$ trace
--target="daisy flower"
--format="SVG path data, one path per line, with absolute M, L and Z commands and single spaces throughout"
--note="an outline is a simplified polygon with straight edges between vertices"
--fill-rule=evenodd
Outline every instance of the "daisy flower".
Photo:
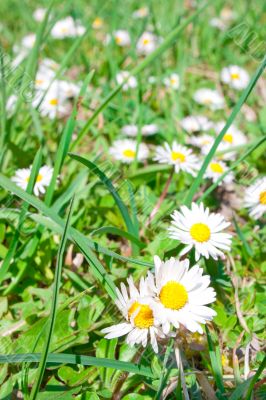
M 180 84 L 180 79 L 178 74 L 174 73 L 173 72 L 170 76 L 165 78 L 164 81 L 165 86 L 172 89 L 177 90 L 179 88 Z
M 193 99 L 198 103 L 202 105 L 205 105 L 211 109 L 211 110 L 215 110 L 223 108 L 225 103 L 223 98 L 217 90 L 207 89 L 208 88 L 204 88 L 197 90 L 194 94 Z
M 22 48 L 30 50 L 31 49 L 32 49 L 35 43 L 36 39 L 36 34 L 34 33 L 29 33 L 28 35 L 24 36 L 21 42 L 21 44 Z
M 125 47 L 130 46 L 131 42 L 130 36 L 128 32 L 129 31 L 123 30 L 118 30 L 113 33 L 114 39 L 116 44 L 121 47 Z
M 188 143 L 193 145 L 194 146 L 199 148 L 202 154 L 206 155 L 208 153 L 214 142 L 214 138 L 211 136 L 207 134 L 202 134 L 204 135 L 197 136 L 193 136 L 188 138 Z
M 188 116 L 182 119 L 180 122 L 181 127 L 185 130 L 190 133 L 209 130 L 212 126 L 212 122 L 206 117 L 201 115 L 197 115 L 193 116 Z
M 103 26 L 104 22 L 102 18 L 98 17 L 96 17 L 93 22 L 92 25 L 93 29 L 101 29 Z
M 141 130 L 143 136 L 151 136 L 157 133 L 158 133 L 159 129 L 158 125 L 156 124 L 147 124 L 143 126 Z
M 239 130 L 235 125 L 231 125 L 227 132 L 225 134 L 220 144 L 219 143 L 218 151 L 221 151 L 230 149 L 231 147 L 243 145 L 247 143 L 247 138 L 242 131 Z M 216 133 L 219 134 L 222 130 L 226 124 L 225 121 L 221 121 L 217 123 L 213 126 L 213 127 Z M 232 151 L 226 153 L 222 155 L 224 159 L 234 159 L 236 153 Z
M 154 351 L 158 352 L 157 336 L 164 337 L 159 326 L 161 322 L 155 312 L 155 302 L 151 295 L 146 282 L 142 277 L 138 290 L 134 284 L 132 277 L 128 278 L 129 294 L 126 287 L 122 282 L 120 291 L 117 287 L 116 291 L 118 299 L 115 302 L 122 314 L 125 321 L 116 325 L 111 326 L 102 330 L 106 339 L 111 339 L 127 335 L 126 343 L 133 347 L 136 344 L 140 344 L 144 347 L 146 347 L 149 340 Z
M 141 129 L 141 132 L 142 136 L 151 136 L 157 133 L 159 130 L 158 126 L 155 124 L 146 124 L 148 125 L 144 125 Z M 121 129 L 121 133 L 127 136 L 132 137 L 136 137 L 138 132 L 138 128 L 137 125 L 132 125 L 134 124 L 130 125 L 126 125 Z
M 228 170 L 228 168 L 224 162 L 217 160 L 212 160 L 209 164 L 206 171 L 205 176 L 205 178 L 208 178 L 215 182 L 219 179 L 222 174 Z M 223 182 L 227 184 L 232 183 L 234 179 L 234 176 L 232 172 L 230 172 L 223 178 Z
M 42 22 L 43 21 L 47 10 L 44 8 L 38 8 L 33 12 L 33 16 L 34 20 L 38 22 Z
M 55 74 L 58 70 L 60 66 L 59 64 L 52 59 L 50 58 L 46 58 L 42 59 L 39 65 L 39 71 L 41 71 L 43 73 L 48 71 L 48 73 L 54 72 L 53 73 Z
M 129 124 L 131 125 L 126 125 L 121 128 L 121 133 L 127 136 L 132 137 L 136 137 L 138 132 L 138 126 L 133 124 Z
M 34 187 L 33 193 L 37 196 L 41 195 L 39 194 L 44 194 L 46 189 L 45 188 L 49 186 L 52 176 L 53 172 L 53 168 L 50 167 L 46 165 L 45 165 L 40 168 Z M 31 171 L 31 167 L 29 168 L 18 169 L 13 177 L 11 178 L 13 182 L 24 190 L 26 190 L 30 177 Z
M 227 28 L 227 24 L 220 18 L 215 17 L 213 18 L 209 21 L 209 25 L 218 29 L 222 31 L 225 31 Z
M 110 153 L 115 159 L 120 161 L 124 163 L 129 163 L 133 162 L 136 156 L 137 146 L 137 142 L 133 140 L 127 139 L 123 139 L 125 140 L 118 140 L 114 142 L 112 147 L 110 149 Z M 147 159 L 149 152 L 148 148 L 144 143 L 140 143 L 138 147 L 138 149 L 137 160 L 141 162 Z
M 82 36 L 85 32 L 85 27 L 82 26 L 79 21 L 75 21 L 72 17 L 69 16 L 64 19 L 57 21 L 53 27 L 51 31 L 51 36 L 55 39 L 74 38 L 72 37 Z
M 249 83 L 250 78 L 248 73 L 242 68 L 238 66 L 234 65 L 232 65 L 222 69 L 221 74 L 221 81 L 226 84 L 230 86 L 232 88 L 237 90 L 241 90 L 247 87 Z
M 49 69 L 39 69 L 37 72 L 35 80 L 35 89 L 45 91 L 49 86 L 51 81 L 54 77 L 55 75 L 54 71 L 53 71 Z
M 230 225 L 230 223 L 225 221 L 224 217 L 218 213 L 210 213 L 208 208 L 204 209 L 203 202 L 199 205 L 192 202 L 191 209 L 185 206 L 180 207 L 181 211 L 175 211 L 171 216 L 173 220 L 171 226 L 168 230 L 171 238 L 176 239 L 185 244 L 186 246 L 180 255 L 186 254 L 189 251 L 194 247 L 196 261 L 198 261 L 201 255 L 206 258 L 212 257 L 216 260 L 220 257 L 224 258 L 223 250 L 229 251 L 231 247 L 231 241 L 232 235 L 222 231 Z
M 74 98 L 78 96 L 80 91 L 80 85 L 72 82 L 66 81 L 59 81 L 60 92 L 61 90 L 62 92 L 62 97 L 70 98 Z
M 181 324 L 192 332 L 196 332 L 203 333 L 201 325 L 206 323 L 206 321 L 211 321 L 216 314 L 216 312 L 205 305 L 212 303 L 216 300 L 216 294 L 213 288 L 209 287 L 211 278 L 207 275 L 203 275 L 203 269 L 196 265 L 189 269 L 189 260 L 180 261 L 172 257 L 172 258 L 164 262 L 157 256 L 154 257 L 155 271 L 155 283 L 152 273 L 148 275 L 149 286 L 154 290 L 157 301 L 158 308 L 157 313 L 163 316 L 162 325 L 162 329 L 165 335 L 169 333 L 172 325 L 177 329 Z
M 126 91 L 129 89 L 132 89 L 137 87 L 137 80 L 133 75 L 132 77 L 128 71 L 120 71 L 116 76 L 117 83 L 120 85 L 121 84 L 124 82 L 125 82 L 123 86 L 123 90 Z
M 55 81 L 50 88 L 46 94 L 41 104 L 39 109 L 42 116 L 46 116 L 50 118 L 50 119 L 54 119 L 58 116 L 62 116 L 67 114 L 68 110 L 67 108 L 66 97 L 62 91 L 60 90 L 60 86 L 57 81 Z M 39 97 L 36 97 L 33 102 L 33 106 L 36 107 L 39 105 Z
M 199 162 L 197 157 L 193 154 L 191 149 L 188 149 L 174 141 L 171 147 L 168 143 L 165 143 L 164 146 L 158 146 L 156 149 L 156 154 L 154 160 L 160 163 L 172 165 L 175 167 L 175 172 L 183 171 L 189 173 L 193 176 L 195 176 L 198 169 Z
M 149 15 L 149 11 L 148 7 L 142 7 L 138 9 L 133 12 L 132 17 L 135 19 L 139 19 L 147 17 Z
M 144 55 L 144 56 L 148 55 L 156 49 L 158 41 L 158 37 L 152 33 L 148 32 L 144 32 L 139 39 L 137 43 L 136 49 L 138 54 L 140 55 Z
M 250 216 L 256 219 L 261 217 L 266 211 L 266 177 L 259 178 L 256 182 L 246 189 L 244 201 L 244 206 L 249 209 L 250 213 Z

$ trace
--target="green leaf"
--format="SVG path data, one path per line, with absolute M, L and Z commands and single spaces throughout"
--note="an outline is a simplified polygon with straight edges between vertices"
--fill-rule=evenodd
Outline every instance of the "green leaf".
M 112 368 L 127 372 L 136 374 L 152 378 L 153 376 L 151 369 L 148 367 L 127 362 L 115 360 L 111 360 L 104 358 L 100 358 L 88 356 L 69 354 L 58 354 L 50 353 L 47 357 L 47 363 L 51 365 L 71 364 L 78 365 L 102 367 L 108 368 Z M 5 363 L 10 364 L 26 362 L 39 363 L 41 358 L 41 354 L 37 353 L 28 353 L 26 354 L 14 354 L 0 355 L 0 363 Z
M 47 335 L 38 370 L 38 374 L 33 386 L 30 396 L 30 400 L 36 400 L 45 370 L 48 355 L 54 329 L 55 324 L 56 312 L 57 305 L 58 301 L 59 290 L 61 279 L 63 259 L 64 252 L 67 240 L 67 235 L 70 219 L 71 217 L 73 201 L 72 200 L 70 207 L 70 211 L 69 211 L 63 234 L 60 245 L 58 253 L 56 265 L 55 276 L 53 287 L 53 294 L 51 310 L 49 320 L 49 324 L 47 330 Z
M 9 249 L 1 267 L 0 272 L 0 285 L 5 278 L 5 277 L 9 269 L 11 263 L 15 255 L 19 240 L 20 232 L 23 226 L 29 206 L 25 201 L 21 207 L 21 209 L 19 217 L 18 226 L 15 232 L 10 245 Z M 26 190 L 27 193 L 32 194 L 33 190 L 38 174 L 39 170 L 41 166 L 42 158 L 42 151 L 43 150 L 39 149 L 34 159 L 29 181 Z
M 97 175 L 101 181 L 105 186 L 113 197 L 118 207 L 126 225 L 129 233 L 130 232 L 133 236 L 135 232 L 133 224 L 130 217 L 129 212 L 126 206 L 122 200 L 120 196 L 114 187 L 110 179 L 98 168 L 96 164 L 82 157 L 72 153 L 69 153 L 70 157 L 78 161 L 90 169 L 93 173 Z
M 219 346 L 214 346 L 209 329 L 208 328 L 206 324 L 205 326 L 207 337 L 209 352 L 212 368 L 215 381 L 218 389 L 220 393 L 217 393 L 217 396 L 220 398 L 225 391 L 223 382 L 222 367 Z
M 126 238 L 127 239 L 135 244 L 140 248 L 142 249 L 146 247 L 146 244 L 140 241 L 134 236 L 133 235 L 118 228 L 106 226 L 107 227 L 102 227 L 91 232 L 91 236 L 96 235 L 108 233 L 111 234 Z

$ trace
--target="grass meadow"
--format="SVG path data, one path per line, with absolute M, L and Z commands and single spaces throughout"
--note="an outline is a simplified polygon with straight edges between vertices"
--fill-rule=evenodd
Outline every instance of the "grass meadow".
M 265 30 L 266 6 L 264 1 L 146 0 L 63 0 L 1 0 L 0 11 L 0 375 L 0 399 L 155 400 L 163 399 L 208 400 L 261 400 L 266 398 L 265 377 L 266 359 L 265 355 L 266 189 L 265 161 L 266 139 Z

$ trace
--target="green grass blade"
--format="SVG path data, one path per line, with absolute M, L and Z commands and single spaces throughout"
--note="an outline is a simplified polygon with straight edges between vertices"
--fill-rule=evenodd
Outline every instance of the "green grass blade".
M 257 371 L 253 376 L 242 383 L 242 384 L 238 385 L 234 391 L 229 398 L 229 400 L 243 400 L 241 399 L 249 400 L 251 399 L 252 393 L 254 386 L 258 380 L 260 375 L 262 374 L 265 369 L 266 363 L 266 356 L 265 356 L 260 365 Z
M 61 364 L 68 364 L 100 367 L 111 368 L 123 371 L 140 375 L 148 377 L 153 378 L 153 374 L 151 368 L 144 366 L 135 364 L 128 362 L 115 360 L 111 360 L 104 358 L 100 358 L 88 356 L 69 354 L 58 354 L 50 353 L 47 357 L 47 363 L 52 364 L 60 365 Z M 41 354 L 37 353 L 29 353 L 27 354 L 12 354 L 0 355 L 0 363 L 9 363 L 11 364 L 25 362 L 31 362 L 36 363 L 40 362 L 41 358 Z
M 23 190 L 17 186 L 9 179 L 0 173 L 0 185 L 7 190 L 13 193 L 23 200 L 30 204 L 40 212 L 46 216 L 44 217 L 33 214 L 31 217 L 51 229 L 55 229 L 56 232 L 61 233 L 64 225 L 63 221 L 52 208 L 47 207 L 41 200 L 27 193 Z M 153 267 L 154 264 L 143 261 L 135 259 L 122 256 L 116 253 L 101 246 L 97 243 L 90 240 L 84 235 L 75 229 L 71 227 L 69 231 L 69 239 L 73 241 L 77 241 L 82 240 L 85 247 L 95 251 L 115 258 L 119 260 L 132 263 L 138 265 L 142 266 Z
M 250 81 L 249 85 L 246 88 L 233 109 L 224 127 L 220 133 L 215 140 L 213 145 L 205 158 L 202 166 L 189 191 L 186 198 L 185 203 L 188 207 L 192 201 L 194 196 L 202 182 L 205 172 L 225 134 L 226 133 L 238 114 L 242 106 L 246 101 L 264 70 L 266 65 L 266 56 Z
M 266 362 L 266 355 L 265 355 L 256 373 L 255 374 L 251 379 L 251 381 L 248 387 L 248 389 L 246 395 L 246 400 L 251 400 L 252 396 L 252 393 L 254 386 L 262 372 L 265 370 Z
M 120 196 L 114 187 L 110 179 L 98 168 L 96 164 L 82 157 L 71 153 L 69 154 L 71 158 L 76 160 L 84 165 L 89 168 L 92 172 L 98 176 L 101 181 L 105 186 L 113 197 L 118 207 L 123 218 L 129 233 L 133 235 L 135 234 L 135 230 L 128 210 L 126 206 L 122 200 Z
M 261 145 L 266 141 L 266 136 L 264 136 L 258 140 L 255 144 L 236 161 L 228 168 L 228 170 L 223 173 L 217 180 L 217 181 L 212 184 L 203 194 L 197 201 L 199 203 L 205 199 L 209 194 L 213 192 L 217 186 L 221 183 L 225 176 L 230 172 L 236 169 L 237 166 L 243 161 L 254 151 Z
M 91 232 L 92 237 L 94 235 L 109 233 L 110 234 L 111 234 L 126 238 L 128 240 L 135 244 L 140 248 L 145 248 L 146 246 L 146 244 L 138 240 L 136 237 L 129 233 L 115 227 L 114 227 L 104 226 L 106 227 L 102 227 Z
M 72 200 L 70 208 L 65 226 L 58 253 L 55 272 L 55 277 L 53 285 L 53 295 L 51 309 L 50 313 L 46 339 L 38 370 L 38 374 L 33 386 L 30 396 L 30 400 L 35 400 L 37 397 L 43 377 L 45 370 L 48 355 L 54 329 L 56 316 L 56 312 L 58 301 L 59 289 L 61 280 L 63 260 L 64 252 L 67 240 L 67 233 L 72 213 L 73 200 Z
M 251 247 L 249 245 L 245 237 L 245 236 L 237 222 L 237 221 L 234 215 L 233 220 L 236 232 L 240 239 L 243 244 L 244 250 L 247 256 L 251 257 L 253 256 L 253 252 Z
M 217 346 L 215 347 L 210 334 L 209 330 L 207 326 L 205 326 L 207 337 L 209 352 L 212 368 L 215 381 L 220 394 L 217 393 L 217 395 L 220 399 L 223 393 L 225 393 L 225 390 L 223 382 L 222 367 L 220 354 L 219 347 Z
M 71 114 L 68 120 L 60 141 L 56 155 L 54 169 L 51 181 L 46 193 L 45 198 L 45 202 L 48 206 L 51 204 L 56 183 L 57 178 L 59 175 L 70 145 L 72 137 L 72 135 L 76 125 L 77 107 L 78 102 L 80 98 L 84 95 L 86 89 L 92 78 L 94 74 L 94 71 L 91 71 L 88 75 L 84 81 L 82 86 L 78 97 L 75 103 Z
M 0 270 L 0 285 L 5 278 L 5 277 L 9 269 L 11 263 L 16 253 L 17 246 L 19 241 L 20 231 L 23 225 L 29 206 L 25 201 L 21 207 L 20 215 L 19 216 L 18 225 L 11 242 L 10 247 L 2 264 Z M 36 155 L 33 163 L 29 181 L 26 190 L 27 193 L 32 194 L 33 190 L 38 174 L 39 170 L 41 166 L 42 158 L 42 149 L 39 149 Z
M 69 235 L 70 240 L 79 242 L 79 239 L 83 241 L 85 247 L 97 252 L 103 254 L 121 261 L 128 262 L 137 265 L 148 267 L 153 267 L 153 264 L 145 261 L 143 261 L 133 258 L 122 256 L 100 245 L 96 242 L 90 240 L 84 235 L 78 231 L 74 228 L 70 228 Z M 56 221 L 52 220 L 50 216 L 53 215 L 53 209 L 43 207 L 45 208 L 42 209 L 46 210 L 46 214 L 48 218 L 44 216 L 37 214 L 29 214 L 29 217 L 39 223 L 53 231 L 60 234 L 62 233 L 63 221 L 59 216 Z M 34 207 L 36 207 L 36 203 L 34 201 Z
M 96 278 L 104 287 L 111 298 L 115 299 L 116 297 L 114 284 L 102 265 L 91 250 L 97 251 L 115 258 L 119 260 L 124 261 L 143 266 L 152 267 L 154 264 L 134 259 L 121 256 L 116 253 L 104 248 L 96 243 L 91 241 L 85 236 L 73 228 L 70 228 L 68 233 L 69 239 L 76 243 L 88 262 L 92 269 L 92 272 Z M 15 194 L 23 200 L 34 207 L 48 218 L 44 218 L 47 227 L 51 223 L 56 225 L 59 227 L 58 232 L 61 233 L 64 226 L 63 220 L 50 208 L 34 196 L 30 195 L 11 182 L 11 181 L 0 173 L 0 185 Z
M 148 56 L 138 65 L 130 71 L 130 75 L 136 75 L 140 73 L 148 66 L 154 62 L 161 54 L 167 50 L 184 30 L 187 26 L 191 23 L 206 9 L 210 2 L 207 2 L 181 24 L 171 31 L 162 44 L 153 52 Z M 112 100 L 121 90 L 124 84 L 121 84 L 116 87 L 103 101 L 100 105 L 95 111 L 90 119 L 86 123 L 79 133 L 77 138 L 70 149 L 73 150 L 81 141 L 88 131 L 88 130 L 97 117 L 106 107 Z
M 7 100 L 6 96 L 6 92 L 5 75 L 4 54 L 3 49 L 2 51 L 2 46 L 0 46 L 0 60 L 1 80 L 0 82 L 1 88 L 0 114 L 1 120 L 1 125 L 0 146 L 0 165 L 1 167 L 2 160 L 2 156 L 4 152 L 5 148 L 6 127 L 6 122 L 7 118 L 6 111 L 6 100 Z

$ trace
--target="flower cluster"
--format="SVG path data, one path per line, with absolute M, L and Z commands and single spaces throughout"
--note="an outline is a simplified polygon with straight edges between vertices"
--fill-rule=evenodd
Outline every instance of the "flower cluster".
M 180 324 L 191 332 L 203 333 L 201 324 L 211 321 L 216 314 L 214 310 L 206 306 L 214 302 L 216 297 L 215 291 L 210 286 L 210 277 L 203 274 L 203 269 L 196 265 L 189 268 L 189 259 L 181 260 L 174 258 L 163 262 L 158 256 L 154 257 L 155 270 L 154 274 L 149 271 L 146 277 L 140 279 L 139 290 L 134 284 L 132 278 L 128 278 L 129 294 L 125 285 L 121 283 L 121 290 L 116 289 L 118 298 L 116 303 L 126 322 L 121 323 L 104 329 L 103 331 L 108 339 L 128 335 L 126 340 L 129 345 L 142 344 L 145 348 L 149 338 L 154 351 L 158 351 L 157 338 L 163 338 L 170 335 L 175 335 L 174 330 L 180 328 Z M 219 257 L 224 257 L 223 251 L 230 251 L 232 236 L 228 233 L 222 232 L 231 224 L 226 222 L 221 214 L 210 213 L 208 208 L 204 209 L 203 204 L 192 203 L 191 209 L 183 206 L 179 212 L 175 211 L 172 216 L 173 220 L 169 229 L 170 237 L 178 240 L 186 245 L 180 256 L 194 248 L 196 261 L 202 256 L 207 258 L 212 257 L 215 261 Z
M 127 335 L 126 342 L 130 345 L 141 344 L 144 348 L 150 342 L 154 351 L 158 353 L 158 338 L 164 338 L 175 334 L 173 331 L 183 326 L 191 332 L 196 332 L 203 333 L 202 324 L 212 320 L 217 313 L 206 305 L 215 302 L 216 294 L 213 288 L 209 287 L 211 278 L 207 275 L 203 275 L 203 269 L 196 265 L 189 269 L 189 262 L 187 259 L 182 261 L 172 258 L 164 262 L 157 256 L 154 257 L 155 270 L 154 274 L 149 271 L 145 278 L 141 278 L 138 289 L 134 283 L 132 277 L 128 277 L 128 289 L 122 282 L 120 290 L 116 288 L 117 297 L 116 304 L 120 311 L 125 321 L 121 323 L 106 328 L 102 331 L 107 339 L 110 339 Z

